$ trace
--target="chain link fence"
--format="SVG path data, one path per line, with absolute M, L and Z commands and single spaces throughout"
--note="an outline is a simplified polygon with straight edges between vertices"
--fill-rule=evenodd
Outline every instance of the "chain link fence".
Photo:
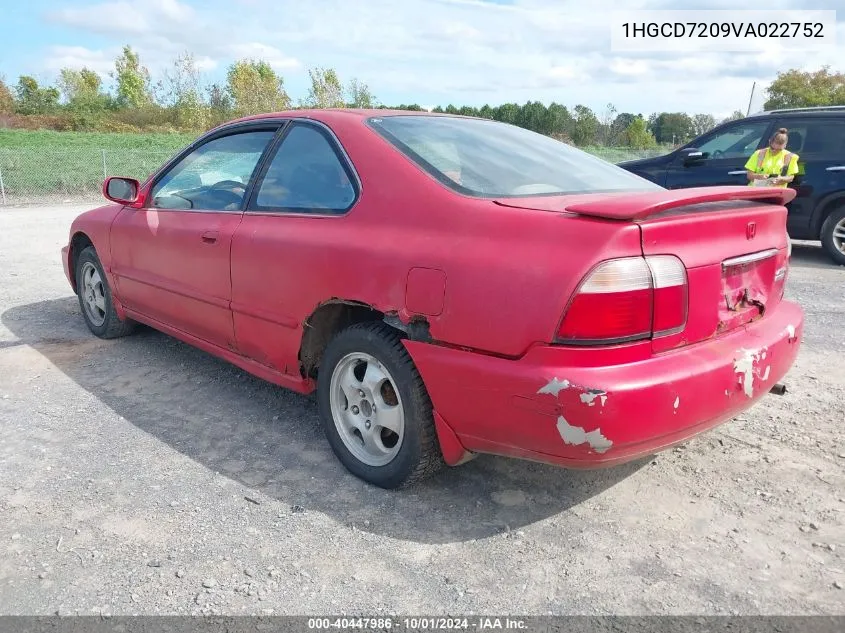
M 54 150 L 0 148 L 0 206 L 16 206 L 32 204 L 41 204 L 97 202 L 103 200 L 101 190 L 104 179 L 109 176 L 123 176 L 136 178 L 142 181 L 178 151 L 122 150 L 92 149 Z M 633 150 L 629 148 L 599 147 L 588 147 L 586 151 L 612 163 L 659 155 L 666 152 L 666 148 L 650 150 Z
M 143 180 L 176 152 L 166 151 L 84 149 L 64 150 L 8 149 L 0 148 L 0 205 L 7 206 L 98 201 L 103 200 L 101 190 L 104 179 L 109 176 L 126 176 Z

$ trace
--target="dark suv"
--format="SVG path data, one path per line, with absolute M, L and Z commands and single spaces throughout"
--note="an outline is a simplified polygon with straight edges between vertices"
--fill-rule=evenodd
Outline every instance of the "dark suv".
M 789 204 L 788 231 L 792 239 L 819 240 L 834 261 L 845 266 L 845 106 L 824 107 L 766 111 L 745 118 L 724 123 L 671 153 L 654 158 L 621 162 L 620 166 L 669 189 L 717 185 L 746 185 L 747 181 L 744 165 L 754 150 L 767 146 L 770 137 L 780 126 L 788 129 L 789 139 L 786 149 L 799 155 L 799 173 L 789 186 L 797 191 L 797 197 Z

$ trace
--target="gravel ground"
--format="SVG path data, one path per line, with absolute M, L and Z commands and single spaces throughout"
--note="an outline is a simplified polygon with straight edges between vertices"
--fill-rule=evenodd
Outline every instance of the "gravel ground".
M 713 614 L 845 614 L 845 370 L 845 268 L 834 267 L 815 244 L 796 244 L 788 291 L 807 311 L 805 341 L 783 397 L 769 396 L 747 414 L 657 458 L 607 470 L 582 473 L 486 455 L 408 491 L 392 493 L 365 486 L 340 467 L 320 432 L 314 400 L 281 390 L 151 329 L 118 341 L 103 341 L 89 335 L 62 271 L 59 252 L 78 207 L 0 210 L 0 544 L 0 613 L 5 614 L 315 614 L 326 613 Z

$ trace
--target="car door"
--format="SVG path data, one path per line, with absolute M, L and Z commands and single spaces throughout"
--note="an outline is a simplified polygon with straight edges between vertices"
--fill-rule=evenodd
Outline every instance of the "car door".
M 702 154 L 686 158 L 684 150 L 679 151 L 667 167 L 665 187 L 671 189 L 708 186 L 735 185 L 744 185 L 748 183 L 744 166 L 752 152 L 767 144 L 772 119 L 751 117 L 733 122 L 699 138 L 687 148 L 693 147 Z
M 305 318 L 314 311 L 319 303 L 332 297 L 331 290 L 340 267 L 352 265 L 352 257 L 344 258 L 344 250 L 360 249 L 361 243 L 350 243 L 351 235 L 345 225 L 348 212 L 358 200 L 360 185 L 351 163 L 334 134 L 323 124 L 301 120 L 290 123 L 259 174 L 242 221 L 236 230 L 232 245 L 232 308 L 236 341 L 240 353 L 280 372 L 299 376 L 298 352 Z
M 280 124 L 265 124 L 227 130 L 203 139 L 178 158 L 155 178 L 147 192 L 143 208 L 124 207 L 113 223 L 111 231 L 111 253 L 119 297 L 126 307 L 158 322 L 222 347 L 234 348 L 234 334 L 230 306 L 231 296 L 230 251 L 233 234 L 241 220 L 246 195 L 260 160 L 271 143 Z
M 786 149 L 799 155 L 799 173 L 789 186 L 797 191 L 796 198 L 789 204 L 788 227 L 790 235 L 797 239 L 818 239 L 818 230 L 821 219 L 819 215 L 825 203 L 833 196 L 845 192 L 845 118 L 815 115 L 810 117 L 782 117 L 775 125 L 788 129 L 788 141 Z

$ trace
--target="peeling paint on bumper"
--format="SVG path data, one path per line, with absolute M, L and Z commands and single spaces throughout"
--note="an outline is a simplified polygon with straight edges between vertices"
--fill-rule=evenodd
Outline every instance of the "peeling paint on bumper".
M 585 360 L 585 351 L 538 345 L 519 360 L 508 360 L 412 341 L 405 342 L 424 379 L 435 408 L 467 450 L 530 459 L 576 468 L 612 465 L 650 455 L 725 422 L 753 406 L 788 372 L 798 354 L 803 326 L 803 310 L 795 303 L 784 301 L 762 319 L 708 341 L 656 355 L 646 354 L 633 361 L 630 347 L 622 364 Z

